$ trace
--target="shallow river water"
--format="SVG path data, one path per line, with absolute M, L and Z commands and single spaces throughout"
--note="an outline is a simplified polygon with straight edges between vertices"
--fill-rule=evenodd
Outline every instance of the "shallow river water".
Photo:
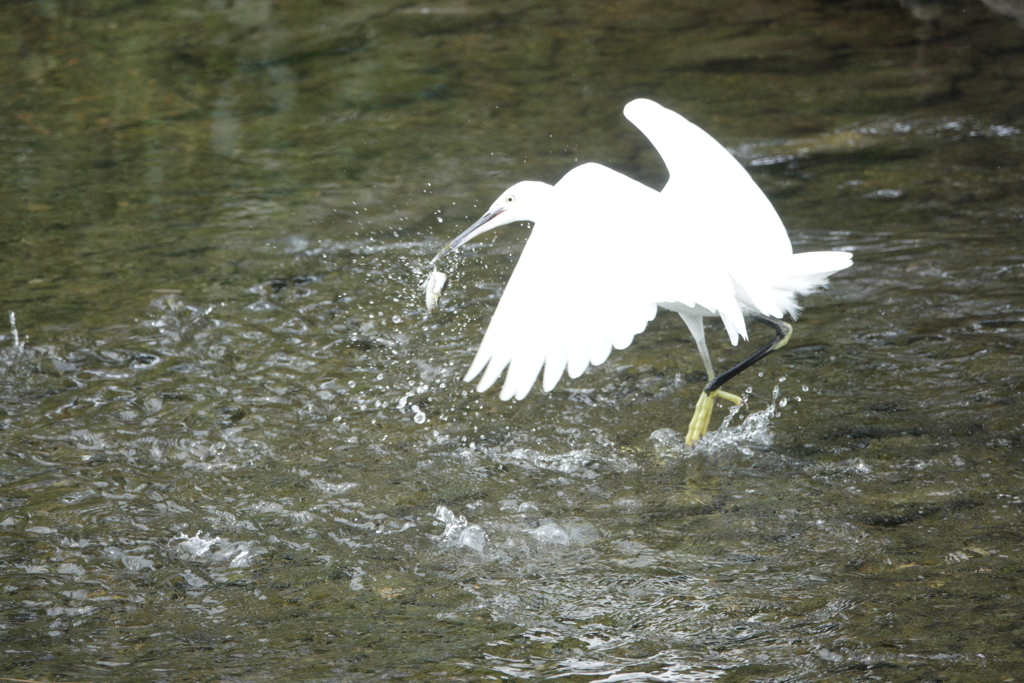
M 0 5 L 0 678 L 45 681 L 1024 681 L 1024 247 L 1024 5 L 1018 0 L 466 2 L 21 0 Z M 693 451 L 680 443 L 704 377 L 695 348 L 679 318 L 662 313 L 630 348 L 554 391 L 507 404 L 460 381 L 529 230 L 508 226 L 461 253 L 438 312 L 425 314 L 420 288 L 432 255 L 518 179 L 556 180 L 577 162 L 599 161 L 659 188 L 666 176 L 658 156 L 620 112 L 636 96 L 651 97 L 703 125 L 741 159 L 778 207 L 797 250 L 851 250 L 856 264 L 806 301 L 791 344 L 730 384 L 748 401 Z M 742 356 L 712 324 L 712 353 L 719 367 Z

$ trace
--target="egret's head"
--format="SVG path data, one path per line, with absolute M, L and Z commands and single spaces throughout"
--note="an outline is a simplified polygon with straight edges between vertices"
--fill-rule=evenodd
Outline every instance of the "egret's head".
M 435 262 L 447 253 L 457 248 L 481 234 L 497 227 L 519 221 L 535 221 L 551 194 L 553 187 L 545 183 L 536 181 L 522 181 L 509 188 L 494 202 L 481 218 L 445 246 L 434 258 L 431 263 Z

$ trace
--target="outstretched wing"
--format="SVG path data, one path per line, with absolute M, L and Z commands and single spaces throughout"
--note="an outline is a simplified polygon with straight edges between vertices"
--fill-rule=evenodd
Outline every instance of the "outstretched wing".
M 500 398 L 525 398 L 543 367 L 543 389 L 550 392 L 565 371 L 575 379 L 589 366 L 604 363 L 612 348 L 625 349 L 656 315 L 658 301 L 676 300 L 694 305 L 714 305 L 706 291 L 715 287 L 703 275 L 707 269 L 677 251 L 683 230 L 666 224 L 662 199 L 658 192 L 599 164 L 586 164 L 570 171 L 555 187 L 551 202 L 538 218 L 466 376 L 468 382 L 483 372 L 477 390 L 486 391 L 508 367 Z
M 644 133 L 661 155 L 671 176 L 661 194 L 693 227 L 693 233 L 703 239 L 702 248 L 732 280 L 736 297 L 746 307 L 774 317 L 799 313 L 796 296 L 806 294 L 823 285 L 829 275 L 850 265 L 850 255 L 836 252 L 817 252 L 795 255 L 785 227 L 771 203 L 746 170 L 725 148 L 707 133 L 678 114 L 649 100 L 639 99 L 626 104 L 625 116 Z M 730 338 L 736 343 L 736 335 L 730 329 Z
M 771 203 L 741 164 L 713 137 L 680 115 L 650 100 L 638 99 L 625 105 L 624 114 L 650 141 L 660 154 L 671 176 L 661 194 L 685 213 L 689 219 L 703 224 L 703 230 L 713 230 L 714 242 L 711 246 L 720 250 L 718 254 L 722 264 L 736 274 L 755 262 L 792 255 L 792 247 L 785 228 Z
M 483 372 L 477 390 L 486 391 L 508 367 L 500 398 L 525 397 L 545 364 L 543 387 L 546 392 L 553 388 L 565 370 L 575 379 L 590 365 L 604 362 L 613 347 L 624 349 L 657 313 L 656 302 L 644 301 L 621 270 L 630 260 L 615 257 L 631 238 L 632 228 L 658 206 L 658 192 L 598 164 L 587 164 L 574 169 L 555 185 L 551 200 L 538 217 L 466 377 L 467 382 Z M 622 209 L 628 206 L 636 210 L 632 214 Z

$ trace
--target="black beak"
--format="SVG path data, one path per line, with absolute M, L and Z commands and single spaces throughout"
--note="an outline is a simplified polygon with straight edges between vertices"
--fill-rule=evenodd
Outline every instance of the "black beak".
M 489 212 L 485 214 L 468 228 L 452 240 L 440 250 L 430 263 L 432 265 L 448 253 L 458 248 L 478 235 L 488 230 L 487 223 L 506 210 L 502 207 Z

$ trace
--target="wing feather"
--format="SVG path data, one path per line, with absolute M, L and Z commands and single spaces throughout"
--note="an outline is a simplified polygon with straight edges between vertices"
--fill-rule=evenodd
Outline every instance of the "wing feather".
M 508 368 L 506 380 L 500 393 L 501 400 L 508 400 L 514 396 L 517 400 L 523 399 L 528 393 L 545 362 L 544 350 L 539 346 L 532 346 L 513 357 Z
M 483 372 L 477 389 L 486 390 L 507 370 L 500 398 L 525 397 L 543 369 L 543 390 L 551 390 L 565 371 L 575 379 L 590 365 L 605 363 L 613 347 L 624 349 L 656 313 L 650 282 L 638 282 L 622 268 L 643 258 L 631 252 L 638 226 L 654 220 L 660 207 L 659 195 L 649 188 L 603 166 L 588 163 L 571 171 L 556 185 L 552 202 L 537 220 L 465 378 L 471 380 Z
M 733 344 L 747 336 L 741 313 L 745 307 L 775 317 L 799 312 L 795 296 L 809 293 L 824 285 L 828 276 L 851 265 L 850 255 L 842 252 L 818 252 L 794 255 L 785 227 L 771 203 L 744 167 L 718 142 L 706 132 L 680 115 L 650 100 L 638 99 L 626 105 L 624 114 L 656 147 L 671 175 L 661 194 L 692 225 L 685 235 L 686 243 L 664 244 L 665 248 L 700 254 L 715 262 L 718 273 L 704 273 L 708 277 L 725 276 L 728 281 L 717 280 L 715 285 L 706 287 L 690 282 L 674 291 L 694 295 L 695 302 L 722 317 Z M 663 299 L 691 305 L 685 298 Z
M 580 341 L 578 341 L 569 348 L 569 355 L 567 369 L 568 376 L 572 379 L 580 377 L 587 368 L 589 364 L 589 358 L 585 348 Z
M 568 359 L 564 340 L 553 342 L 550 346 L 546 357 L 542 385 L 542 390 L 549 393 L 555 387 L 565 371 Z
M 792 255 L 792 246 L 782 221 L 769 200 L 740 162 L 723 146 L 709 134 L 680 115 L 650 100 L 639 99 L 628 103 L 623 113 L 650 140 L 661 156 L 671 176 L 661 193 L 708 233 L 709 246 L 717 249 L 716 253 L 726 265 L 738 254 L 753 255 L 762 260 Z M 735 263 L 734 272 L 742 271 L 747 263 Z

